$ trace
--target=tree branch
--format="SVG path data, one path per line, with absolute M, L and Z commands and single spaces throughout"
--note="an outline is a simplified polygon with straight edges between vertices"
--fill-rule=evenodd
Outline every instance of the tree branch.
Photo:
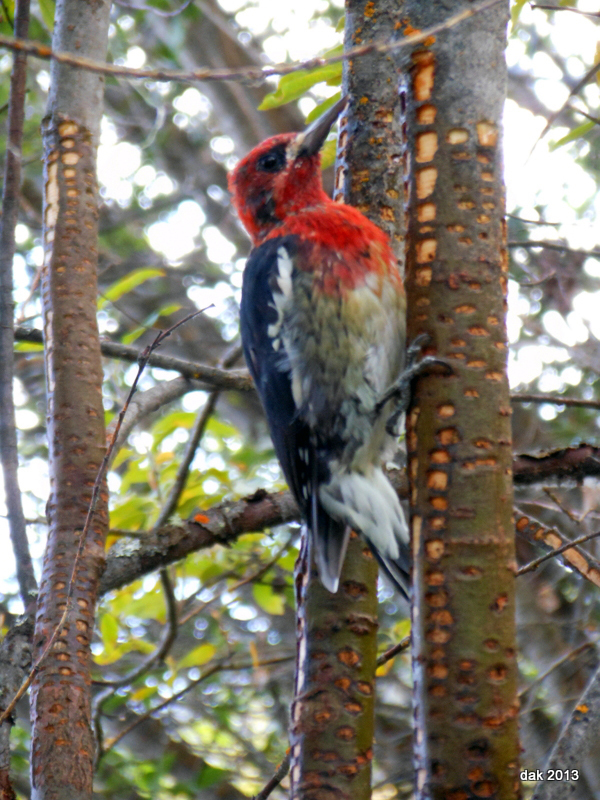
M 289 491 L 272 493 L 260 489 L 252 496 L 220 504 L 201 512 L 192 520 L 176 524 L 169 524 L 151 533 L 134 532 L 135 540 L 121 540 L 112 546 L 107 555 L 107 565 L 101 583 L 101 594 L 121 587 L 165 565 L 181 559 L 193 552 L 218 544 L 227 545 L 244 533 L 259 532 L 270 527 L 299 519 L 299 510 Z M 585 476 L 600 476 L 600 448 L 584 445 L 560 450 L 540 457 L 525 455 L 516 456 L 513 462 L 513 477 L 516 484 L 525 485 L 550 480 L 582 480 Z M 388 477 L 401 498 L 406 498 L 408 494 L 406 475 L 402 470 L 389 470 Z
M 549 480 L 571 480 L 580 481 L 587 477 L 600 477 L 600 448 L 585 444 L 574 447 L 561 449 L 540 456 L 525 454 L 515 456 L 513 462 L 513 474 L 515 482 L 524 485 Z
M 537 394 L 515 393 L 510 398 L 512 403 L 530 403 L 541 404 L 546 403 L 556 405 L 562 405 L 566 407 L 582 407 L 600 409 L 600 401 L 594 400 L 589 400 L 577 398 L 563 397 L 555 395 Z
M 563 777 L 561 781 L 542 780 L 538 783 L 533 796 L 533 800 L 560 800 L 573 794 L 577 788 L 577 781 L 572 772 L 579 770 L 590 747 L 597 738 L 597 732 L 600 725 L 600 669 L 597 669 L 577 704 L 553 749 L 544 770 L 547 776 L 549 770 L 560 770 Z
M 415 32 L 396 41 L 381 41 L 362 46 L 355 47 L 342 54 L 328 58 L 315 58 L 290 64 L 283 63 L 261 67 L 249 67 L 238 69 L 215 69 L 201 68 L 189 71 L 174 69 L 134 69 L 123 66 L 101 62 L 63 52 L 54 52 L 48 45 L 19 38 L 15 38 L 0 34 L 0 46 L 18 52 L 29 54 L 42 59 L 49 59 L 91 72 L 118 77 L 159 81 L 174 81 L 194 83 L 201 81 L 228 81 L 261 82 L 270 76 L 290 74 L 302 70 L 308 70 L 359 57 L 371 53 L 383 54 L 420 44 L 430 37 L 453 27 L 498 3 L 501 0 L 483 0 L 483 1 L 454 15 L 440 24 L 434 25 L 421 32 Z
M 544 562 L 561 555 L 565 564 L 598 587 L 600 587 L 600 566 L 596 560 L 577 546 L 600 536 L 600 532 L 583 535 L 572 540 L 568 540 L 555 529 L 547 527 L 531 516 L 520 513 L 517 517 L 515 525 L 518 533 L 534 544 L 543 544 L 551 550 L 517 570 L 516 575 L 522 575 L 535 570 Z
M 147 364 L 152 367 L 179 372 L 183 377 L 199 381 L 205 385 L 197 387 L 203 389 L 213 389 L 246 391 L 253 390 L 253 381 L 246 370 L 225 370 L 200 364 L 182 359 L 152 352 L 148 358 Z M 105 340 L 100 343 L 102 355 L 108 357 L 115 358 L 130 363 L 138 363 L 141 353 L 136 348 Z M 42 332 L 38 330 L 19 327 L 15 329 L 15 339 L 19 341 L 26 341 L 42 344 L 43 340 Z
M 525 241 L 507 241 L 507 248 L 520 248 L 529 249 L 538 248 L 547 249 L 574 254 L 592 257 L 600 257 L 600 250 L 586 250 L 574 248 L 556 242 L 546 241 L 527 240 Z M 538 223 L 542 225 L 547 223 Z
M 279 785 L 289 772 L 290 764 L 290 754 L 289 749 L 284 758 L 278 766 L 273 776 L 258 794 L 253 797 L 252 800 L 266 800 Z

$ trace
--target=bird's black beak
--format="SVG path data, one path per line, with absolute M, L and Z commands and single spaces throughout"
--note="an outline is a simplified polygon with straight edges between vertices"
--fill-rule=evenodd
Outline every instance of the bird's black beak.
M 347 104 L 349 96 L 345 95 L 339 100 L 332 107 L 319 117 L 303 132 L 299 134 L 295 142 L 296 148 L 296 157 L 309 156 L 315 155 L 321 148 L 333 124 Z

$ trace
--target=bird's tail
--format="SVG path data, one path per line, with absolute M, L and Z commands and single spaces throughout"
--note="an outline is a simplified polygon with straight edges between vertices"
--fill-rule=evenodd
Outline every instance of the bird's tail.
M 332 593 L 336 593 L 338 589 L 340 576 L 346 553 L 350 532 L 350 528 L 346 523 L 337 521 L 327 514 L 319 502 L 316 491 L 312 497 L 312 509 L 310 531 L 314 555 L 320 579 L 324 587 Z
M 323 583 L 331 591 L 336 591 L 350 528 L 362 533 L 381 566 L 401 593 L 408 598 L 410 586 L 410 558 L 408 526 L 396 492 L 381 469 L 375 468 L 367 475 L 357 472 L 341 473 L 332 477 L 329 482 L 320 486 L 318 502 L 313 499 L 313 507 L 322 510 L 316 519 L 313 512 L 313 533 L 320 575 Z M 326 572 L 332 577 L 337 574 L 335 580 L 329 579 L 329 586 L 323 576 Z M 335 556 L 334 562 L 329 560 L 328 550 Z
M 382 570 L 393 585 L 400 593 L 404 597 L 410 601 L 410 585 L 411 581 L 410 574 L 410 554 L 408 546 L 404 544 L 400 544 L 400 554 L 398 558 L 392 559 L 383 555 L 375 548 L 371 542 L 367 539 L 369 545 Z

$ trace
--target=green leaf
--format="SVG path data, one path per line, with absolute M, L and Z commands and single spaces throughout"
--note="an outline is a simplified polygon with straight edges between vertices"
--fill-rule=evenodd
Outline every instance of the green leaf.
M 556 142 L 554 142 L 549 145 L 549 149 L 551 152 L 573 141 L 583 137 L 593 129 L 598 124 L 590 120 L 578 126 Z
M 111 525 L 115 528 L 127 530 L 139 530 L 144 528 L 154 508 L 154 504 L 147 498 L 136 496 L 130 496 L 127 500 L 117 505 L 111 510 L 110 515 Z
M 337 148 L 337 143 L 336 139 L 332 139 L 326 141 L 321 151 L 321 169 L 326 169 L 335 163 Z
M 204 665 L 212 659 L 216 652 L 216 647 L 212 644 L 205 643 L 195 648 L 191 651 L 182 659 L 177 663 L 177 670 Z
M 175 411 L 163 417 L 156 422 L 152 429 L 152 434 L 154 438 L 153 449 L 156 449 L 162 440 L 179 428 L 189 430 L 195 420 L 196 414 L 192 412 Z
M 0 5 L 0 22 L 7 23 L 12 33 L 12 26 L 14 21 L 15 11 L 15 4 L 14 0 L 7 0 Z
M 309 124 L 318 118 L 336 103 L 341 97 L 341 92 L 334 94 L 334 95 L 315 107 L 306 117 L 306 124 Z
M 142 325 L 123 335 L 121 340 L 123 344 L 130 344 L 136 340 L 141 335 L 146 332 L 148 328 L 155 327 L 157 322 L 161 317 L 165 317 L 181 309 L 181 305 L 174 303 L 165 306 L 158 310 L 152 313 L 144 320 Z
M 105 650 L 108 651 L 112 651 L 116 647 L 118 638 L 119 628 L 118 622 L 116 618 L 110 614 L 105 614 L 101 617 L 99 626 L 101 635 Z
M 95 658 L 97 665 L 105 665 L 113 663 L 117 661 L 129 653 L 134 652 L 140 652 L 145 655 L 153 653 L 155 649 L 155 645 L 150 642 L 147 642 L 141 639 L 133 639 L 117 645 L 114 649 L 109 652 L 106 651 Z
M 231 773 L 228 771 L 205 763 L 200 772 L 194 781 L 195 787 L 199 789 L 206 789 L 227 778 Z
M 131 272 L 111 285 L 103 294 L 98 303 L 98 309 L 103 309 L 107 302 L 112 302 L 117 300 L 151 278 L 164 276 L 164 270 L 156 268 L 140 268 Z
M 158 686 L 144 686 L 134 692 L 131 696 L 131 700 L 138 702 L 143 701 L 157 694 L 158 690 Z
M 43 352 L 44 347 L 42 343 L 28 342 L 16 342 L 13 349 L 17 352 Z
M 282 77 L 275 91 L 267 95 L 259 106 L 259 110 L 268 110 L 296 100 L 302 96 L 317 83 L 324 82 L 332 82 L 341 80 L 342 72 L 342 62 L 318 67 L 312 70 L 301 70 Z M 323 57 L 327 58 L 343 53 L 343 46 L 339 45 L 326 53 Z
M 38 4 L 42 21 L 49 32 L 52 33 L 53 31 L 55 12 L 55 4 L 54 0 L 38 0 Z
M 266 612 L 273 615 L 283 615 L 285 608 L 285 598 L 282 594 L 274 592 L 271 586 L 263 584 L 255 584 L 253 587 L 253 595 L 258 605 Z
M 513 33 L 517 25 L 520 14 L 523 8 L 528 1 L 529 0 L 515 0 L 515 1 L 511 9 L 511 30 Z

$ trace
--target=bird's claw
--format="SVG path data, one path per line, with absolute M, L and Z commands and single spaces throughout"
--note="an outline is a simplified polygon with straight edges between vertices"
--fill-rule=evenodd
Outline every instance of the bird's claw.
M 387 432 L 394 435 L 398 418 L 407 411 L 412 395 L 412 383 L 414 379 L 427 372 L 433 367 L 443 367 L 449 374 L 453 374 L 454 370 L 446 361 L 435 356 L 425 356 L 419 359 L 419 354 L 423 346 L 430 338 L 428 334 L 421 334 L 415 338 L 407 349 L 406 360 L 406 366 L 395 383 L 388 389 L 375 406 L 375 413 L 377 417 L 390 400 L 396 400 L 396 406 L 386 424 Z

